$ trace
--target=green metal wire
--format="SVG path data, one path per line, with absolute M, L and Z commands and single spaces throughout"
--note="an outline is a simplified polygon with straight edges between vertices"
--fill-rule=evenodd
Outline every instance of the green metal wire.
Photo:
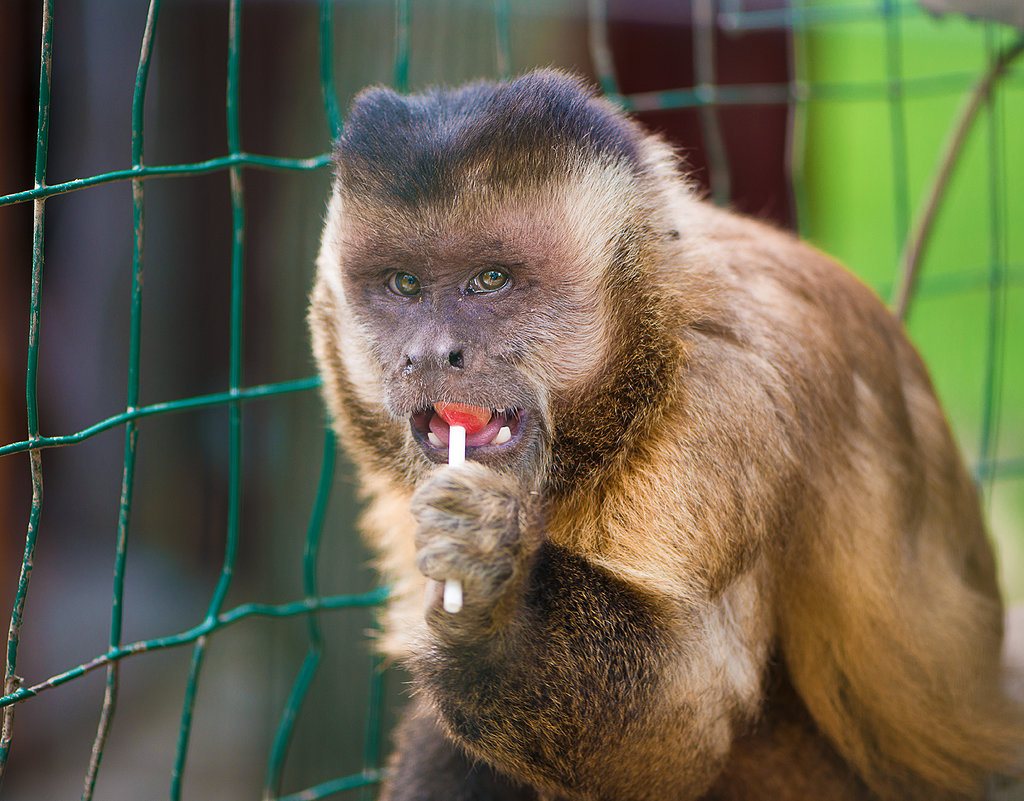
M 494 0 L 495 31 L 496 39 L 496 63 L 498 75 L 506 79 L 511 76 L 512 69 L 510 20 L 508 0 Z
M 0 197 L 0 207 L 16 203 L 43 198 L 113 182 L 154 177 L 184 177 L 221 171 L 234 166 L 252 167 L 273 170 L 317 170 L 329 165 L 331 157 L 327 154 L 304 159 L 290 159 L 241 152 L 191 164 L 154 166 L 150 167 L 143 166 L 127 170 L 119 170 L 57 184 L 52 184 Z
M 811 84 L 739 84 L 678 89 L 622 95 L 614 95 L 614 99 L 627 109 L 636 112 L 692 108 L 713 105 L 743 106 L 748 105 L 780 105 L 791 101 L 816 102 L 861 102 L 891 98 L 891 84 L 887 81 L 851 81 L 842 83 L 818 82 Z M 900 93 L 902 99 L 942 96 L 963 91 L 971 87 L 977 79 L 976 73 L 954 72 L 943 74 L 902 77 Z
M 323 648 L 323 635 L 318 616 L 310 614 L 307 619 L 308 647 L 279 722 L 270 753 L 264 785 L 264 800 L 269 801 L 279 798 L 283 770 L 295 722 L 309 688 L 322 660 Z M 337 442 L 330 426 L 325 428 L 321 473 L 307 532 L 303 556 L 303 587 L 307 601 L 313 602 L 318 596 L 317 566 L 322 531 L 335 468 Z M 340 136 L 342 125 L 334 78 L 333 14 L 330 0 L 321 0 L 319 21 L 321 88 L 330 137 L 333 142 Z M 371 769 L 358 778 L 350 777 L 345 784 L 363 781 L 368 788 L 375 779 Z
M 611 50 L 608 37 L 608 29 L 607 0 L 588 0 L 588 43 L 591 59 L 603 93 L 615 102 L 622 103 Z
M 387 599 L 389 590 L 386 586 L 365 593 L 328 596 L 276 605 L 256 603 L 242 604 L 218 615 L 215 619 L 207 619 L 197 626 L 178 634 L 154 638 L 125 645 L 30 687 L 20 687 L 11 693 L 0 697 L 0 708 L 5 708 L 37 696 L 44 691 L 57 687 L 117 661 L 134 656 L 192 644 L 219 631 L 250 617 L 289 618 L 317 612 L 377 606 Z
M 248 401 L 311 390 L 321 386 L 321 379 L 317 376 L 307 378 L 242 388 L 234 392 L 222 392 L 142 406 L 110 417 L 73 434 L 54 436 L 41 436 L 0 447 L 0 456 L 36 449 L 40 450 L 77 444 L 103 432 L 146 417 L 176 413 L 224 405 L 232 401 Z
M 309 644 L 307 652 L 294 683 L 276 732 L 271 750 L 264 787 L 264 800 L 269 801 L 280 794 L 281 775 L 294 724 L 309 687 L 321 661 L 323 649 L 323 635 L 318 617 L 311 613 L 307 618 Z M 317 566 L 323 525 L 333 479 L 336 456 L 336 442 L 332 430 L 328 426 L 325 431 L 321 472 L 313 508 L 308 527 L 303 556 L 303 588 L 307 602 L 313 602 L 318 596 Z
M 335 86 L 334 71 L 333 4 L 330 0 L 321 0 L 319 14 L 320 62 L 320 77 L 322 98 L 325 108 L 331 140 L 333 142 L 340 136 L 342 128 L 342 117 Z
M 402 92 L 408 91 L 409 87 L 410 55 L 410 5 L 409 0 L 395 0 L 395 54 L 393 72 L 393 85 L 396 90 Z
M 245 216 L 244 193 L 239 165 L 233 165 L 228 169 L 231 195 L 232 221 L 229 379 L 229 463 L 227 532 L 221 572 L 208 609 L 207 620 L 214 620 L 220 613 L 233 577 L 238 547 L 241 504 L 241 405 L 236 396 L 241 388 Z M 228 58 L 226 101 L 228 151 L 231 155 L 241 153 L 239 110 L 239 77 L 241 0 L 231 0 L 229 5 Z M 207 652 L 208 638 L 204 635 L 195 642 L 185 693 L 176 757 L 172 773 L 170 796 L 173 801 L 178 801 L 191 734 L 199 675 Z
M 138 407 L 140 375 L 142 291 L 145 243 L 144 227 L 145 223 L 144 189 L 142 179 L 132 179 L 133 223 L 134 228 L 129 333 L 128 379 L 126 411 L 131 412 Z M 114 579 L 109 650 L 115 651 L 121 644 L 125 565 L 134 484 L 138 434 L 138 421 L 132 420 L 126 423 L 121 495 L 115 551 Z M 145 94 L 152 53 L 153 39 L 160 6 L 159 0 L 152 0 L 149 7 L 136 79 L 132 107 L 131 158 L 133 167 L 142 167 L 144 146 L 143 125 Z M 119 662 L 111 662 L 108 668 L 105 696 L 83 789 L 83 801 L 91 799 L 117 702 L 119 683 Z
M 878 20 L 881 14 L 890 14 L 905 17 L 922 16 L 924 12 L 915 0 L 904 0 L 900 2 L 881 0 L 878 4 L 858 3 L 827 5 L 798 5 L 788 8 L 728 12 L 721 15 L 721 24 L 726 30 L 745 31 L 829 25 L 837 25 Z
M 367 708 L 363 760 L 363 776 L 379 776 L 380 772 L 377 766 L 381 764 L 381 742 L 382 738 L 381 721 L 383 707 L 385 664 L 384 656 L 376 652 L 371 657 L 370 681 L 367 696 Z M 371 793 L 369 786 L 364 786 L 360 793 L 361 801 L 370 801 Z
M 788 52 L 790 67 L 790 77 L 793 88 L 793 98 L 789 106 L 786 158 L 792 196 L 793 218 L 798 231 L 805 232 L 808 218 L 808 198 L 806 182 L 806 147 L 809 107 L 807 100 L 809 93 L 807 41 L 807 34 L 803 22 L 796 22 L 790 34 L 788 44 Z M 803 9 L 803 0 L 794 0 L 793 9 Z
M 702 99 L 713 97 L 716 74 L 715 60 L 716 13 L 715 0 L 694 0 L 692 8 L 692 57 L 695 83 L 694 91 L 697 97 Z M 711 199 L 718 205 L 726 205 L 730 202 L 732 181 L 729 158 L 720 121 L 718 104 L 704 102 L 697 107 L 708 166 Z
M 388 595 L 385 588 L 357 596 L 318 597 L 315 583 L 315 560 L 333 471 L 335 443 L 330 429 L 326 429 L 324 466 L 307 538 L 304 572 L 305 601 L 276 607 L 252 603 L 222 612 L 233 573 L 240 529 L 241 475 L 241 405 L 244 401 L 315 389 L 321 383 L 318 377 L 251 387 L 242 387 L 243 260 L 245 233 L 241 169 L 312 170 L 329 166 L 330 154 L 300 160 L 248 154 L 241 149 L 238 104 L 240 3 L 233 1 L 229 23 L 228 155 L 198 163 L 147 167 L 143 162 L 145 88 L 160 5 L 159 0 L 151 0 L 133 99 L 131 168 L 49 186 L 45 184 L 53 14 L 51 1 L 43 4 L 43 20 L 36 180 L 33 189 L 0 197 L 0 206 L 32 201 L 35 205 L 32 300 L 27 383 L 28 438 L 0 447 L 0 456 L 29 451 L 32 468 L 34 492 L 25 552 L 8 642 L 6 678 L 0 703 L 3 714 L 3 734 L 0 744 L 0 778 L 7 763 L 13 729 L 13 715 L 16 704 L 105 666 L 108 674 L 103 706 L 83 790 L 83 799 L 91 799 L 116 707 L 119 663 L 124 657 L 190 644 L 194 646 L 170 794 L 179 798 L 199 676 L 210 634 L 251 615 L 279 617 L 307 614 L 311 656 L 317 659 L 322 642 L 316 611 L 377 605 Z M 44 202 L 48 197 L 125 179 L 132 183 L 134 235 L 127 405 L 124 412 L 66 436 L 44 436 L 39 432 L 37 387 Z M 124 578 L 138 438 L 138 422 L 145 417 L 226 404 L 229 410 L 229 521 L 222 571 L 204 623 L 179 635 L 121 645 Z M 139 385 L 142 285 L 144 262 L 144 181 L 153 178 L 188 176 L 226 170 L 231 181 L 233 218 L 231 331 L 229 391 L 140 407 Z M 25 689 L 16 674 L 17 649 L 31 571 L 42 497 L 41 450 L 75 444 L 119 425 L 125 427 L 125 450 L 116 546 L 110 644 L 106 653 L 84 664 Z M 331 3 L 324 0 L 321 9 L 325 42 L 322 72 L 325 104 L 333 139 L 342 127 L 330 62 Z M 307 660 L 285 712 L 276 755 L 272 755 L 267 775 L 279 776 L 290 727 L 316 664 Z M 370 765 L 360 776 L 346 777 L 305 792 L 308 797 L 323 797 L 344 787 L 368 785 L 378 780 L 378 771 Z M 403 59 L 408 62 L 407 43 Z
M 1003 211 L 1006 202 L 1004 144 L 1000 126 L 1005 121 L 1001 117 L 998 91 L 989 92 L 987 103 L 987 139 L 989 214 L 989 277 L 982 415 L 978 461 L 981 466 L 995 463 L 1001 410 L 1003 362 L 1005 351 L 1003 345 L 1006 319 L 1007 281 Z M 985 23 L 985 43 L 990 62 L 995 63 L 999 57 L 993 25 Z M 990 493 L 992 485 L 983 485 Z
M 909 186 L 907 154 L 906 119 L 904 103 L 904 86 L 902 60 L 901 26 L 895 3 L 890 0 L 882 0 L 882 12 L 885 23 L 886 78 L 890 125 L 890 137 L 893 189 L 894 231 L 897 244 L 897 254 L 902 251 L 909 227 Z
M 19 688 L 22 680 L 17 674 L 17 655 L 27 595 L 32 571 L 43 496 L 41 452 L 36 449 L 30 451 L 32 498 L 23 559 L 9 629 L 3 692 L 7 695 Z M 41 320 L 41 277 L 43 262 L 44 216 L 44 198 L 34 200 L 32 269 L 28 351 L 26 378 L 26 398 L 29 439 L 37 438 L 39 431 L 37 388 L 39 336 Z M 34 183 L 37 188 L 45 184 L 49 129 L 53 15 L 52 0 L 44 0 L 42 7 L 42 22 L 38 118 Z M 0 725 L 0 785 L 4 777 L 12 743 L 14 707 L 5 707 Z
M 1005 77 L 1008 66 L 1024 52 L 1024 35 L 996 55 L 987 71 L 976 83 L 962 105 L 943 150 L 908 239 L 901 261 L 900 278 L 894 283 L 895 295 L 891 289 L 883 295 L 892 297 L 892 305 L 898 318 L 904 319 L 909 315 L 911 298 L 927 294 L 927 290 L 917 291 L 918 274 L 927 249 L 929 238 L 936 215 L 946 194 L 946 190 L 954 169 L 962 154 L 962 150 L 978 113 L 990 96 L 993 90 Z M 1008 266 L 1006 273 L 1007 282 L 1015 281 Z
M 279 801 L 317 801 L 349 790 L 361 788 L 379 782 L 383 777 L 383 771 L 377 770 L 355 775 L 325 782 L 297 793 L 280 798 Z

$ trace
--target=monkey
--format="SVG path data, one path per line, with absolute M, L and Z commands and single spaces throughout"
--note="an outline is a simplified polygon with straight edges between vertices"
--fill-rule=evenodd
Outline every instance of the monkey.
M 391 589 L 379 647 L 411 673 L 412 699 L 398 730 L 381 797 L 387 800 L 712 801 L 983 798 L 992 775 L 1013 773 L 1021 759 L 1024 727 L 1000 662 L 1003 607 L 979 501 L 921 359 L 886 305 L 848 270 L 794 235 L 711 203 L 697 190 L 676 150 L 571 73 L 545 68 L 502 82 L 484 81 L 404 95 L 376 86 L 355 96 L 333 154 L 334 175 L 309 307 L 311 340 L 328 415 L 357 471 L 364 507 L 359 524 Z M 465 465 L 445 464 L 450 423 L 438 411 L 451 402 L 484 409 L 485 425 L 467 436 Z M 453 579 L 464 589 L 462 609 L 446 611 L 440 587 Z

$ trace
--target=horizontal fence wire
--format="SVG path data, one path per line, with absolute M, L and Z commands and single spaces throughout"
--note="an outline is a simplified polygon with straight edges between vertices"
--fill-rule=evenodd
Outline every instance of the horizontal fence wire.
M 20 688 L 0 698 L 0 705 L 6 707 L 37 696 L 44 692 L 130 656 L 193 644 L 199 640 L 238 622 L 252 617 L 285 618 L 311 615 L 317 612 L 376 606 L 388 598 L 388 589 L 383 587 L 364 593 L 311 597 L 305 600 L 276 605 L 257 603 L 242 604 L 218 615 L 214 619 L 207 618 L 201 624 L 180 633 L 119 646 L 93 659 L 37 684 Z M 322 523 L 322 519 L 312 518 L 311 524 Z
M 189 164 L 169 165 L 148 167 L 143 165 L 129 169 L 110 172 L 57 184 L 47 185 L 0 197 L 0 206 L 44 198 L 110 183 L 151 178 L 186 177 L 222 171 L 236 167 L 250 167 L 271 170 L 318 170 L 330 165 L 330 154 L 303 159 L 280 158 L 239 152 L 231 155 Z
M 246 226 L 245 171 L 253 169 L 287 172 L 327 170 L 332 160 L 328 152 L 297 159 L 249 153 L 242 149 L 239 111 L 242 0 L 230 0 L 227 37 L 226 150 L 223 156 L 193 163 L 147 165 L 144 156 L 144 112 L 148 73 L 158 27 L 160 0 L 149 2 L 132 105 L 130 163 L 123 169 L 52 184 L 47 183 L 53 0 L 43 0 L 34 187 L 0 197 L 0 206 L 29 203 L 33 205 L 33 247 L 26 388 L 27 434 L 24 440 L 0 445 L 0 457 L 27 452 L 31 469 L 32 500 L 21 568 L 11 615 L 0 709 L 0 782 L 12 747 L 16 705 L 102 668 L 107 671 L 105 694 L 82 796 L 91 799 L 117 705 L 119 664 L 127 657 L 191 645 L 192 658 L 186 683 L 170 790 L 171 799 L 180 799 L 192 732 L 197 686 L 212 635 L 249 618 L 305 618 L 307 649 L 280 716 L 268 757 L 263 790 L 265 800 L 306 801 L 361 788 L 364 798 L 383 775 L 379 751 L 383 675 L 378 660 L 371 672 L 362 771 L 281 796 L 284 769 L 298 714 L 322 661 L 324 642 L 320 613 L 380 605 L 388 595 L 385 587 L 367 593 L 321 596 L 316 576 L 321 537 L 335 469 L 335 440 L 329 429 L 324 432 L 321 470 L 305 536 L 302 563 L 302 600 L 277 605 L 256 603 L 223 608 L 235 571 L 240 539 L 243 459 L 242 414 L 246 404 L 317 390 L 319 377 L 246 386 L 242 370 Z M 740 0 L 695 2 L 705 36 L 693 55 L 697 86 L 622 95 L 608 39 L 607 2 L 588 0 L 588 32 L 591 57 L 604 92 L 629 111 L 786 104 L 791 113 L 790 169 L 797 208 L 806 203 L 801 183 L 804 116 L 811 103 L 881 101 L 888 103 L 892 160 L 892 204 L 901 241 L 911 229 L 911 198 L 908 185 L 905 104 L 912 99 L 968 92 L 980 79 L 974 72 L 905 76 L 900 49 L 902 22 L 924 14 L 915 2 L 809 5 L 799 2 L 780 10 L 744 11 Z M 116 182 L 131 184 L 133 245 L 128 380 L 125 408 L 76 432 L 45 436 L 40 429 L 37 389 L 45 208 L 48 198 Z M 220 575 L 202 622 L 176 634 L 124 644 L 122 640 L 123 592 L 130 529 L 136 459 L 146 418 L 222 406 L 228 410 L 228 521 Z M 225 391 L 140 406 L 140 344 L 145 258 L 145 189 L 149 181 L 209 174 L 225 173 L 230 186 L 232 224 L 229 365 Z M 43 495 L 43 451 L 77 445 L 101 433 L 123 427 L 125 438 L 108 649 L 89 661 L 26 687 L 17 672 L 18 650 L 34 560 Z M 918 277 L 910 290 L 916 298 L 985 290 L 988 297 L 982 432 L 974 471 L 982 484 L 1024 477 L 1024 455 L 997 459 L 1008 289 L 1024 285 L 1024 266 L 1006 259 L 1005 142 L 998 102 L 991 88 L 980 98 L 988 140 L 988 190 L 991 208 L 988 264 L 950 274 Z M 860 82 L 815 82 L 808 73 L 801 35 L 811 28 L 877 22 L 885 45 L 885 78 Z M 712 25 L 735 32 L 792 29 L 792 80 L 784 84 L 722 86 L 715 83 Z M 334 75 L 334 3 L 320 0 L 318 21 L 320 85 L 330 141 L 339 135 L 343 124 Z M 394 0 L 395 51 L 391 81 L 398 90 L 409 89 L 413 6 L 408 0 Z M 510 2 L 493 0 L 497 75 L 513 74 Z M 727 189 L 730 167 L 724 148 L 717 148 L 716 170 Z M 1004 63 L 998 79 L 1020 85 L 1019 67 Z M 1006 57 L 989 34 L 986 42 L 991 65 Z M 885 296 L 897 287 L 896 277 L 891 286 L 875 287 Z

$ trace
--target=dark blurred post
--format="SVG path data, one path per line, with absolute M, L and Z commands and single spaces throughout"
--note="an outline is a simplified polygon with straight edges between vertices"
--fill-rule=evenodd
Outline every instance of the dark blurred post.
M 25 439 L 26 423 L 24 382 L 27 342 L 27 314 L 31 266 L 32 210 L 30 203 L 0 207 L 0 446 Z M 33 19 L 33 4 L 15 1 L 0 3 L 0 196 L 31 188 L 33 159 L 32 110 L 37 102 L 34 89 L 38 67 L 36 47 L 38 22 Z M 17 577 L 29 505 L 29 467 L 25 455 L 10 455 L 0 458 L 0 610 L 9 610 Z
M 726 104 L 639 112 L 637 117 L 652 129 L 660 132 L 680 148 L 693 178 L 719 202 L 791 229 L 796 225 L 788 173 L 789 99 L 785 89 L 791 79 L 789 47 L 792 33 L 786 26 L 734 32 L 723 28 L 720 13 L 728 5 L 721 0 L 685 0 L 673 4 L 652 0 L 608 0 L 609 41 L 621 93 L 628 94 L 655 92 L 682 87 L 761 87 L 765 102 L 758 104 Z M 787 0 L 744 0 L 727 4 L 745 12 L 786 9 Z M 724 187 L 726 196 L 720 198 L 716 183 Z

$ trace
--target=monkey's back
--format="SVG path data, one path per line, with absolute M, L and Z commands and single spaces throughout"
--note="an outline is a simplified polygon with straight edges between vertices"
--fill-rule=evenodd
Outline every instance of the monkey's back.
M 986 536 L 975 487 L 965 469 L 926 370 L 901 327 L 875 295 L 840 265 L 797 239 L 760 223 L 695 203 L 682 224 L 701 241 L 700 281 L 711 284 L 704 316 L 681 332 L 688 349 L 678 416 L 681 430 L 694 420 L 718 419 L 703 443 L 719 450 L 714 462 L 747 464 L 748 504 L 756 498 L 775 510 L 761 543 L 774 575 L 774 616 L 779 651 L 794 686 L 819 727 L 872 784 L 900 793 L 900 776 L 911 771 L 939 785 L 969 789 L 978 766 L 1003 767 L 1020 740 L 1020 712 L 1006 697 L 1000 660 L 1003 613 L 992 552 Z M 725 409 L 720 399 L 731 396 L 737 401 Z M 770 452 L 742 454 L 742 447 Z

